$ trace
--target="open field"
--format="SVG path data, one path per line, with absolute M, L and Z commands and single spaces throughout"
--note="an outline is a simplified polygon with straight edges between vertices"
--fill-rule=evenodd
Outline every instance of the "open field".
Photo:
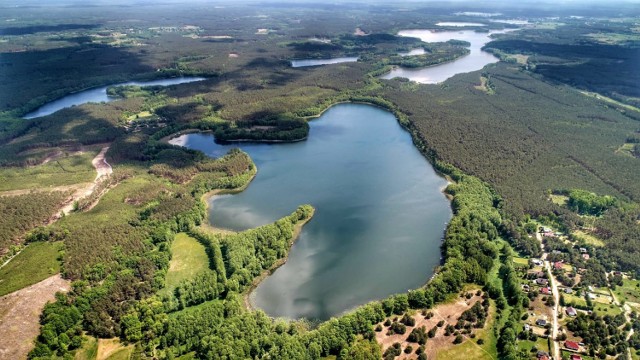
M 0 168 L 0 191 L 4 191 L 22 189 L 32 189 L 53 187 L 90 182 L 95 178 L 95 170 L 92 164 L 92 160 L 100 150 L 93 150 L 69 156 L 62 154 L 57 156 L 50 156 L 51 159 L 44 164 L 26 168 L 6 167 Z
M 184 233 L 178 233 L 175 237 L 171 246 L 172 257 L 167 274 L 165 288 L 161 291 L 166 292 L 171 292 L 181 282 L 185 280 L 191 279 L 196 275 L 209 269 L 209 259 L 206 253 L 205 247 L 196 240 Z
M 58 274 L 38 283 L 0 298 L 0 359 L 24 359 L 33 347 L 33 341 L 40 332 L 40 315 L 46 303 L 55 300 L 54 294 L 59 291 L 67 291 L 71 288 L 69 282 L 62 279 Z
M 59 254 L 63 247 L 61 242 L 39 242 L 30 244 L 10 261 L 10 262 L 0 269 L 0 296 L 7 294 L 38 282 L 60 272 L 60 267 Z
M 96 360 L 129 360 L 133 351 L 133 345 L 125 346 L 121 344 L 119 339 L 99 339 L 98 342 Z
M 623 286 L 617 286 L 614 292 L 619 302 L 620 301 L 631 302 L 636 303 L 640 303 L 640 281 L 635 279 L 623 279 Z

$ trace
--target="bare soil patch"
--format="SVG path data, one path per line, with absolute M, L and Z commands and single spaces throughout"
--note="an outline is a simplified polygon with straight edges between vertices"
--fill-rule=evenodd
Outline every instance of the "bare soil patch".
M 59 291 L 67 292 L 70 288 L 70 283 L 58 274 L 48 278 L 40 282 L 7 295 L 0 298 L 0 359 L 26 359 L 27 355 L 34 345 L 34 341 L 40 331 L 39 317 L 46 303 L 55 300 L 55 293 Z

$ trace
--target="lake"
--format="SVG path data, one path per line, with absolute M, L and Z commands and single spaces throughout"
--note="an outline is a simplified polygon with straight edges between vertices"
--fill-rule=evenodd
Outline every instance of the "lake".
M 42 106 L 34 111 L 27 114 L 22 118 L 29 119 L 49 115 L 64 108 L 75 106 L 91 102 L 108 102 L 119 99 L 107 96 L 107 88 L 113 86 L 129 85 L 146 86 L 166 86 L 192 82 L 204 80 L 206 78 L 200 77 L 179 77 L 173 78 L 148 81 L 134 81 L 114 84 L 106 86 L 89 89 L 75 93 L 70 94 L 61 98 L 48 103 Z
M 235 230 L 248 229 L 272 222 L 294 211 L 298 205 L 309 203 L 316 208 L 315 216 L 303 229 L 299 238 L 292 248 L 287 262 L 259 284 L 250 297 L 252 304 L 274 317 L 326 319 L 373 300 L 420 287 L 432 276 L 434 267 L 440 264 L 440 247 L 445 228 L 452 215 L 449 202 L 441 191 L 447 185 L 414 146 L 409 134 L 401 128 L 393 114 L 379 108 L 362 104 L 340 104 L 330 108 L 320 118 L 310 122 L 310 132 L 307 141 L 292 143 L 244 143 L 233 145 L 215 144 L 211 134 L 188 134 L 172 139 L 171 143 L 202 151 L 213 157 L 221 156 L 234 147 L 239 147 L 250 155 L 258 167 L 258 173 L 248 188 L 239 194 L 216 196 L 211 199 L 209 219 L 214 226 Z
M 449 27 L 470 27 L 485 26 L 487 25 L 481 23 L 463 22 L 440 22 L 435 24 L 436 26 Z
M 470 53 L 450 62 L 423 68 L 408 68 L 396 67 L 390 72 L 382 76 L 383 79 L 390 79 L 398 77 L 403 77 L 419 83 L 433 84 L 442 82 L 456 74 L 469 72 L 479 70 L 488 64 L 497 62 L 498 58 L 489 53 L 482 51 L 481 48 L 491 40 L 490 35 L 506 32 L 504 31 L 476 32 L 472 30 L 438 32 L 429 30 L 405 30 L 398 33 L 401 36 L 416 37 L 426 42 L 445 42 L 452 39 L 468 41 L 471 44 L 470 49 Z
M 350 62 L 357 62 L 358 57 L 339 57 L 341 58 L 317 59 L 311 59 L 291 60 L 291 66 L 295 68 L 300 67 L 317 66 L 324 65 L 341 63 Z

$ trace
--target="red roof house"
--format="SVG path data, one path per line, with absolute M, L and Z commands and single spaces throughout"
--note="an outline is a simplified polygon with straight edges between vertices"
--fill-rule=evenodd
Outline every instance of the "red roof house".
M 572 360 L 582 360 L 582 357 L 581 356 L 576 354 L 572 354 L 570 358 Z
M 549 295 L 550 293 L 550 291 L 548 287 L 544 287 L 546 288 L 541 288 L 541 293 L 545 295 Z
M 566 348 L 573 351 L 578 351 L 580 347 L 578 343 L 573 341 L 565 341 L 564 345 L 565 347 Z
M 557 270 L 561 270 L 563 267 L 563 262 L 562 262 L 559 261 L 554 263 L 554 268 Z

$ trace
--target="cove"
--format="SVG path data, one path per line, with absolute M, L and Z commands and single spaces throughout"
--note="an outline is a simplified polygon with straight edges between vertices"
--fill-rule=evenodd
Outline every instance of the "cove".
M 75 93 L 70 94 L 61 98 L 48 103 L 22 117 L 25 119 L 30 119 L 45 116 L 67 107 L 75 106 L 91 102 L 108 102 L 119 99 L 107 96 L 107 88 L 111 86 L 133 85 L 142 86 L 166 86 L 192 82 L 204 80 L 206 78 L 200 77 L 180 77 L 149 81 L 134 81 L 114 84 L 106 86 L 89 89 Z
M 339 57 L 341 58 L 317 59 L 309 59 L 291 60 L 291 66 L 295 68 L 300 67 L 317 66 L 324 65 L 341 63 L 350 62 L 357 62 L 358 57 Z
M 442 82 L 456 74 L 470 72 L 482 69 L 485 65 L 497 62 L 498 58 L 489 53 L 482 51 L 481 48 L 492 39 L 489 37 L 493 34 L 503 33 L 506 31 L 476 32 L 471 30 L 457 31 L 447 31 L 439 32 L 428 30 L 405 30 L 398 33 L 399 36 L 417 37 L 426 42 L 445 42 L 452 39 L 467 41 L 471 44 L 470 49 L 470 53 L 450 62 L 419 69 L 397 67 L 387 74 L 381 77 L 384 79 L 390 79 L 398 77 L 408 78 L 419 83 L 433 84 Z
M 248 229 L 272 222 L 288 214 L 301 204 L 311 204 L 316 210 L 314 217 L 304 228 L 289 254 L 287 262 L 259 284 L 250 296 L 251 304 L 273 317 L 302 318 L 325 320 L 368 302 L 419 287 L 429 280 L 435 266 L 440 265 L 440 247 L 445 228 L 452 215 L 449 202 L 442 192 L 446 183 L 413 145 L 411 137 L 398 123 L 393 114 L 371 105 L 346 103 L 332 106 L 319 118 L 311 121 L 308 140 L 294 143 L 243 143 L 232 145 L 215 144 L 212 134 L 188 134 L 172 139 L 171 143 L 202 151 L 212 157 L 222 156 L 231 148 L 238 147 L 249 154 L 257 165 L 258 172 L 251 184 L 241 194 L 214 196 L 210 201 L 209 221 L 215 226 L 235 230 Z

